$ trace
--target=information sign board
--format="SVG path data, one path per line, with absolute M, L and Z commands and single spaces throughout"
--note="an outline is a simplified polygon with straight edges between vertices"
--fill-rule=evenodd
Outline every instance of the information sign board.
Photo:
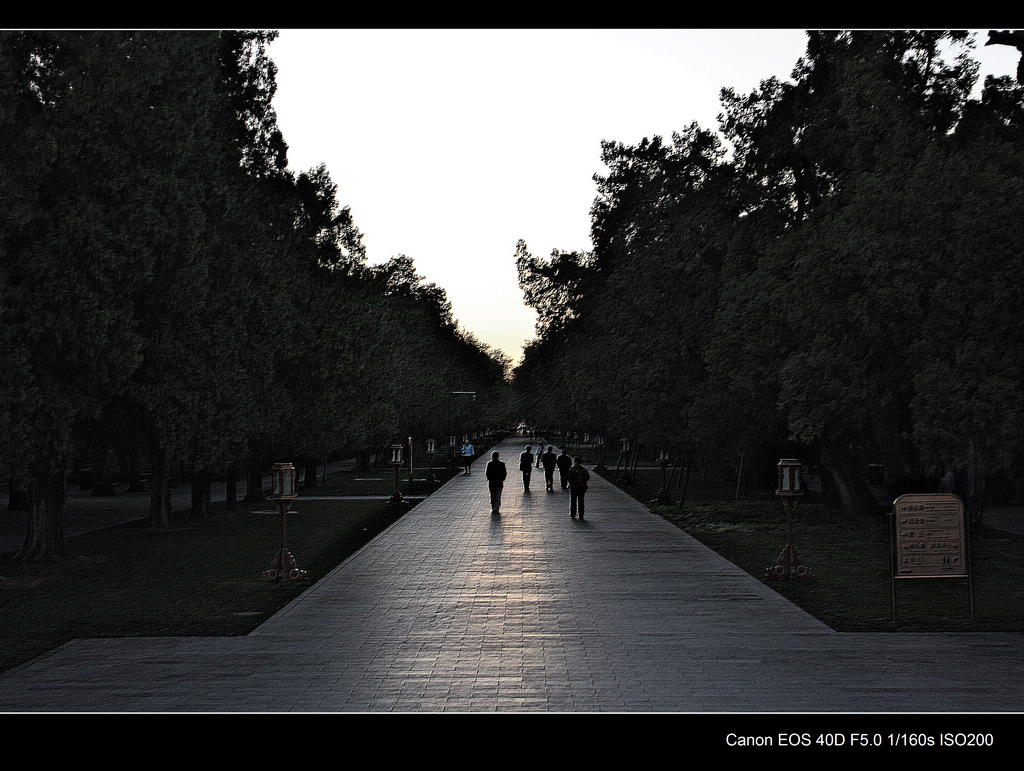
M 963 503 L 957 495 L 946 493 L 930 494 L 909 494 L 901 496 L 894 501 L 894 538 L 895 556 L 894 575 L 898 578 L 929 577 L 967 577 L 969 569 L 967 550 L 969 546 L 967 541 Z

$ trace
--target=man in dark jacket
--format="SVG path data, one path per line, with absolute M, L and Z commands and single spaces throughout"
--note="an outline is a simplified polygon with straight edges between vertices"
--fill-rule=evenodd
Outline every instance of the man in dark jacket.
M 492 452 L 491 459 L 486 465 L 485 470 L 485 476 L 488 482 L 491 505 L 491 515 L 500 513 L 501 498 L 503 487 L 503 483 L 507 475 L 506 467 L 504 463 L 498 460 L 499 452 Z
M 572 459 L 564 448 L 561 453 L 557 458 L 557 467 L 559 471 L 561 486 L 563 490 L 568 487 L 568 473 L 573 464 Z
M 590 477 L 589 472 L 582 466 L 581 457 L 576 457 L 573 464 L 568 473 L 568 480 L 570 492 L 570 517 L 575 518 L 578 512 L 580 521 L 584 520 L 584 499 Z
M 530 446 L 526 446 L 525 451 L 521 454 L 519 466 L 523 477 L 524 492 L 529 492 L 529 488 L 534 459 Z
M 548 491 L 553 491 L 553 476 L 557 463 L 557 457 L 553 450 L 553 446 L 549 446 L 547 450 L 540 458 L 544 469 L 546 489 Z

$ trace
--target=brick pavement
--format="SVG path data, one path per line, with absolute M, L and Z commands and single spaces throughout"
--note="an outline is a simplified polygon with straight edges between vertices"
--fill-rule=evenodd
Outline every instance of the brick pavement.
M 0 711 L 386 712 L 1019 712 L 1024 704 L 1024 665 L 1020 636 L 1008 634 L 841 634 L 833 631 L 593 474 L 585 522 L 569 519 L 567 491 L 545 492 L 535 470 L 532 494 L 524 494 L 514 465 L 523 440 L 506 441 L 498 447 L 509 467 L 501 517 L 490 515 L 482 458 L 469 476 L 458 476 L 246 637 L 75 640 L 0 677 Z

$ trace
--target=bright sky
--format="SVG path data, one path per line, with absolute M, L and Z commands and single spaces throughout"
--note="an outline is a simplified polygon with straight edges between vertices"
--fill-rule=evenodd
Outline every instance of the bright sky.
M 412 258 L 420 276 L 444 288 L 462 328 L 518 361 L 523 343 L 533 337 L 535 312 L 523 304 L 514 263 L 515 244 L 522 238 L 536 257 L 553 251 L 590 250 L 589 211 L 597 192 L 592 176 L 606 172 L 599 158 L 602 139 L 632 144 L 658 134 L 667 139 L 693 122 L 716 130 L 723 86 L 747 94 L 769 76 L 787 80 L 806 47 L 804 30 L 402 29 L 283 29 L 268 50 L 278 69 L 275 108 L 289 151 L 289 167 L 300 172 L 324 163 L 337 186 L 339 204 L 350 207 L 372 264 L 402 253 Z M 1020 54 L 1006 46 L 982 46 L 987 35 L 981 33 L 973 56 L 982 63 L 982 74 L 1013 75 Z

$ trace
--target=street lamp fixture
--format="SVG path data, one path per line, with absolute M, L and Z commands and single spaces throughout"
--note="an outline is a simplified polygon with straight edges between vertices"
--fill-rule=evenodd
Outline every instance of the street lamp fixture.
M 620 449 L 619 460 L 617 464 L 617 473 L 619 466 L 622 466 L 622 472 L 617 474 L 616 483 L 629 484 L 632 482 L 629 465 L 631 450 L 631 440 L 627 438 L 623 438 L 620 442 Z
M 607 472 L 607 468 L 604 463 L 605 459 L 605 439 L 603 435 L 599 435 L 596 439 L 599 449 L 599 459 L 595 470 L 599 473 L 603 474 Z
M 403 445 L 399 444 L 392 444 L 390 447 L 390 462 L 393 466 L 395 471 L 395 488 L 387 503 L 388 506 L 405 506 L 407 504 L 400 491 L 399 484 L 399 480 L 400 470 L 403 464 Z
M 287 547 L 287 513 L 292 502 L 297 496 L 295 479 L 296 475 L 294 466 L 290 463 L 277 463 L 271 469 L 271 493 L 269 498 L 278 502 L 281 521 L 281 549 L 274 559 L 270 569 L 262 573 L 262 579 L 268 581 L 285 582 L 304 581 L 308 580 L 308 572 L 297 568 L 294 558 Z
M 438 481 L 432 471 L 432 467 L 434 456 L 436 452 L 436 441 L 432 438 L 426 440 L 426 450 L 429 459 L 428 472 L 426 480 L 427 484 L 434 484 Z
M 775 493 L 780 499 L 787 513 L 788 544 L 780 554 L 776 565 L 768 571 L 769 576 L 784 580 L 813 578 L 813 574 L 809 567 L 804 564 L 797 553 L 793 537 L 793 514 L 801 497 L 804 493 L 800 483 L 801 461 L 794 459 L 781 459 L 778 464 L 778 487 Z
M 669 498 L 667 482 L 666 477 L 666 473 L 669 462 L 669 453 L 665 450 L 659 450 L 657 461 L 661 468 L 662 476 L 662 484 L 654 502 L 660 504 L 668 504 L 672 502 Z
M 456 436 L 452 435 L 448 439 L 448 471 L 449 475 L 454 474 L 457 468 L 457 455 Z

